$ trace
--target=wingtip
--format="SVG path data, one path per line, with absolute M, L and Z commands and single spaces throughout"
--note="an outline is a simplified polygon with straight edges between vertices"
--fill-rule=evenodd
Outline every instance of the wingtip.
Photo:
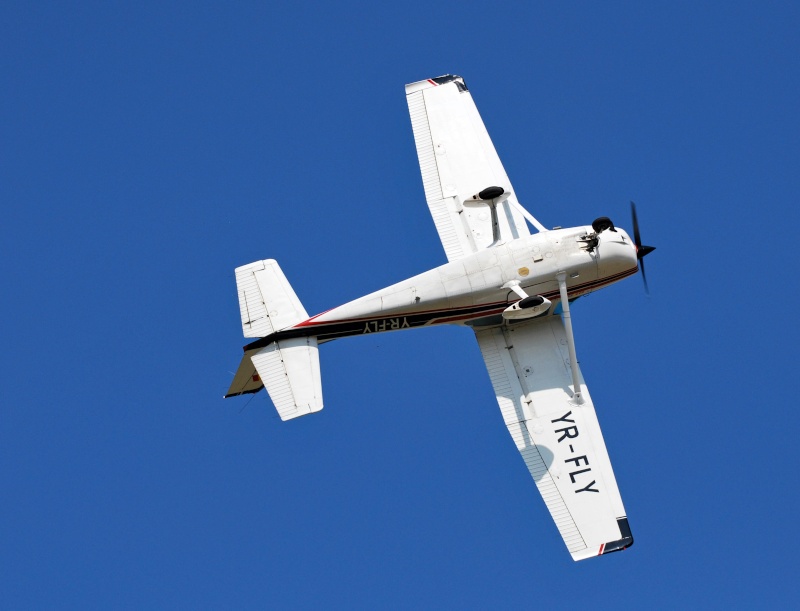
M 405 85 L 405 89 L 407 95 L 423 89 L 445 85 L 454 82 L 460 93 L 469 90 L 462 76 L 451 74 L 447 74 L 437 77 L 429 78 L 411 83 Z
M 598 555 L 603 555 L 618 551 L 622 551 L 632 546 L 634 541 L 628 522 L 627 517 L 617 518 L 617 523 L 620 530 L 621 539 L 601 545 Z

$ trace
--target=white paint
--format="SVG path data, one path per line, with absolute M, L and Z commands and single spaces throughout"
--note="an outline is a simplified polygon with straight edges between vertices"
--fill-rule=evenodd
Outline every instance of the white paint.
M 424 321 L 428 324 L 469 324 L 473 327 L 506 425 L 531 474 L 574 560 L 598 555 L 603 546 L 622 537 L 616 520 L 626 515 L 590 395 L 580 374 L 569 315 L 569 300 L 636 273 L 637 259 L 632 240 L 622 229 L 595 234 L 590 226 L 548 230 L 521 208 L 470 95 L 460 77 L 440 85 L 426 80 L 405 87 L 426 199 L 449 262 L 310 318 L 275 261 L 259 261 L 236 269 L 244 336 L 261 337 L 282 331 L 270 344 L 259 343 L 245 354 L 228 395 L 258 390 L 257 370 L 283 420 L 323 409 L 317 336 L 333 329 L 351 334 L 395 331 L 414 326 L 408 321 Z M 489 205 L 474 201 L 465 207 L 463 203 L 488 186 L 500 186 L 506 191 Z M 517 304 L 528 295 L 541 295 L 546 301 L 535 308 L 523 309 Z M 560 301 L 564 314 L 563 320 L 552 313 Z M 526 217 L 540 232 L 531 235 L 525 222 Z

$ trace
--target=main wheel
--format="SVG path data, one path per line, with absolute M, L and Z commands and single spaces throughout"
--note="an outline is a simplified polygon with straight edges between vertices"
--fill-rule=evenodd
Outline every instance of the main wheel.
M 615 228 L 610 218 L 606 217 L 599 217 L 592 222 L 592 227 L 597 234 L 602 233 L 601 232 L 609 229 L 615 232 Z

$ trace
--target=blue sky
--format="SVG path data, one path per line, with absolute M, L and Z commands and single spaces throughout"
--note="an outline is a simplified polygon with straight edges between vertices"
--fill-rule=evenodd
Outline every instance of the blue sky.
M 414 2 L 391 6 L 346 1 L 326 4 L 6 3 L 0 10 L 0 198 L 3 208 L 3 398 L 0 410 L 0 599 L 8 608 L 345 608 L 676 607 L 795 607 L 798 412 L 795 397 L 798 286 L 795 271 L 800 175 L 800 9 L 787 2 L 558 3 Z M 326 408 L 320 414 L 283 424 L 265 395 L 222 401 L 243 345 L 232 269 L 258 259 L 277 258 L 307 310 L 316 313 L 446 261 L 426 208 L 402 85 L 446 72 L 464 75 L 520 200 L 546 225 L 578 226 L 604 214 L 629 229 L 628 201 L 636 200 L 645 242 L 659 247 L 647 260 L 650 298 L 635 277 L 581 300 L 572 308 L 578 352 L 598 412 L 636 542 L 628 551 L 581 563 L 572 562 L 502 422 L 477 345 L 467 329 L 443 328 L 357 338 L 325 345 L 320 352 Z

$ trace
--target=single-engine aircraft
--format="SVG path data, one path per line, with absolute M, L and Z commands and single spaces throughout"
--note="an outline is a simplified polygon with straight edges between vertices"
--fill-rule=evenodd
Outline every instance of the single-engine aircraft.
M 426 200 L 448 259 L 448 263 L 310 318 L 275 260 L 258 261 L 235 269 L 243 334 L 255 340 L 244 347 L 244 355 L 226 397 L 258 392 L 265 387 L 283 421 L 319 411 L 323 408 L 318 344 L 345 337 L 444 324 L 466 325 L 474 331 L 506 425 L 574 561 L 625 549 L 634 542 L 591 398 L 578 366 L 570 316 L 570 301 L 635 274 L 652 248 L 641 244 L 634 204 L 632 204 L 634 239 L 604 216 L 587 226 L 549 230 L 520 205 L 463 78 L 449 75 L 408 84 L 405 89 Z M 537 232 L 531 235 L 526 219 Z

